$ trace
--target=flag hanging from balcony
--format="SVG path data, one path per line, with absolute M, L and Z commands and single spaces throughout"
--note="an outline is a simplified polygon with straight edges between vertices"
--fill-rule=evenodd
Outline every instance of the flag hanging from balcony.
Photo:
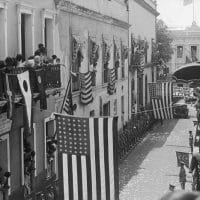
M 116 81 L 115 74 L 115 68 L 111 69 L 108 69 L 108 83 L 107 90 L 108 94 L 112 95 L 113 94 L 114 94 L 116 89 L 115 88 L 115 79 Z
M 173 118 L 172 103 L 172 93 L 173 95 L 172 88 L 172 82 L 160 82 L 158 83 L 149 83 L 149 92 L 153 108 L 154 116 L 155 119 L 171 119 Z
M 81 87 L 80 96 L 80 100 L 82 104 L 86 105 L 92 102 L 93 101 L 92 86 L 92 78 L 90 70 L 89 72 L 85 73 L 80 73 L 80 83 Z
M 60 158 L 59 159 L 59 177 L 60 183 L 59 188 L 62 193 L 61 200 L 76 200 L 74 199 L 96 200 L 100 199 L 105 200 L 119 200 L 119 190 L 117 148 L 118 141 L 117 140 L 117 118 L 81 118 L 63 115 L 61 114 L 55 114 L 56 124 L 56 128 L 58 135 L 58 150 Z
M 30 85 L 29 75 L 29 71 L 25 71 L 25 72 L 18 74 L 17 75 L 18 80 L 22 95 L 24 100 L 25 106 L 26 120 L 26 124 L 24 124 L 28 127 L 26 127 L 29 132 L 31 132 L 32 124 L 32 95 Z
M 61 113 L 63 113 L 63 112 L 70 115 L 73 115 L 73 103 L 72 98 L 71 83 L 71 78 L 70 78 L 66 89 L 65 96 L 63 102 L 62 108 L 61 109 Z
M 45 89 L 44 85 L 45 87 L 44 74 L 44 70 L 42 69 L 39 69 L 35 70 L 35 71 L 37 82 L 38 89 L 40 93 L 40 109 L 45 110 L 47 109 L 47 102 Z

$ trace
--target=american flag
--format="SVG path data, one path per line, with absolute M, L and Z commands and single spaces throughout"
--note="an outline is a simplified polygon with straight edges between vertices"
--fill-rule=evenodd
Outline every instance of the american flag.
M 92 78 L 90 70 L 89 72 L 85 73 L 80 73 L 81 90 L 80 95 L 80 100 L 82 104 L 86 105 L 92 102 L 93 101 L 92 88 Z
M 172 105 L 172 83 L 170 82 L 159 82 L 157 83 L 149 83 L 149 92 L 153 108 L 154 116 L 155 119 L 171 119 L 173 118 Z
M 115 68 L 111 69 L 108 69 L 108 84 L 107 88 L 108 94 L 112 95 L 113 94 L 115 93 Z
M 55 114 L 56 123 L 56 127 L 58 138 L 59 166 L 59 173 L 61 196 L 60 200 L 119 200 L 118 173 L 117 144 L 118 144 L 117 137 L 117 118 L 81 118 L 63 115 L 61 114 Z
M 71 77 L 70 79 L 67 86 L 66 90 L 65 95 L 61 109 L 61 113 L 63 113 L 63 112 L 70 115 L 73 115 L 73 103 L 72 99 L 71 84 Z

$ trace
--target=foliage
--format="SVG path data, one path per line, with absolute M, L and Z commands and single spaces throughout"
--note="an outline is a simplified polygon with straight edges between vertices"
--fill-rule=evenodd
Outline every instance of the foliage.
M 158 58 L 163 60 L 165 63 L 168 62 L 171 58 L 172 53 L 173 55 L 173 50 L 171 44 L 173 40 L 171 34 L 170 36 L 170 31 L 169 33 L 168 28 L 164 22 L 160 18 L 156 23 L 156 34 L 157 44 Z

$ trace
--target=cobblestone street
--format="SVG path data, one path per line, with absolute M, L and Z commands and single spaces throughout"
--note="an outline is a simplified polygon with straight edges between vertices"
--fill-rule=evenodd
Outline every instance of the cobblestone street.
M 172 184 L 176 186 L 176 189 L 180 189 L 179 178 L 178 176 L 179 172 L 179 168 L 177 165 L 176 151 L 188 152 L 190 151 L 188 137 L 188 131 L 192 130 L 194 135 L 194 130 L 193 122 L 195 115 L 194 108 L 190 107 L 189 119 L 181 119 L 165 120 L 163 125 L 161 127 L 160 123 L 156 124 L 146 137 L 129 155 L 120 166 L 119 174 L 120 178 L 120 200 L 156 200 L 166 192 L 168 191 L 169 184 Z M 187 174 L 187 178 L 186 189 L 191 189 L 191 176 L 188 172 L 188 169 L 186 169 Z

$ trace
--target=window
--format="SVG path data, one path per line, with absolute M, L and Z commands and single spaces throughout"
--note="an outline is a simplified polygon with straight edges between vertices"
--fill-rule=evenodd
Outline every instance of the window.
M 50 57 L 55 53 L 54 50 L 55 44 L 54 46 L 55 39 L 54 41 L 54 36 L 55 16 L 55 12 L 50 10 L 44 9 L 42 11 L 42 32 L 42 42 L 45 46 L 47 50 L 47 56 Z
M 121 112 L 123 115 L 125 111 L 124 108 L 124 96 L 121 96 Z
M 109 102 L 104 104 L 103 107 L 103 116 L 110 116 L 110 100 Z
M 18 52 L 21 54 L 26 58 L 33 55 L 34 53 L 34 13 L 34 8 L 23 4 L 17 4 L 18 22 Z
M 145 75 L 145 105 L 147 105 L 148 98 L 147 94 L 148 96 L 148 82 L 147 75 Z
M 183 56 L 183 46 L 177 46 L 177 58 L 182 58 Z
M 124 124 L 124 114 L 125 110 L 124 109 L 124 96 L 121 96 L 121 121 L 123 126 Z
M 57 173 L 57 160 L 56 145 L 56 141 L 54 135 L 55 137 L 55 121 L 51 118 L 46 118 L 44 122 L 44 126 L 45 148 L 45 164 L 46 174 L 46 178 L 50 178 L 55 176 Z
M 83 59 L 82 48 L 82 46 L 81 41 L 79 37 L 75 35 L 72 35 L 71 40 L 72 40 L 71 45 L 72 61 L 71 60 L 72 72 L 72 90 L 73 92 L 78 91 L 80 87 L 80 83 L 79 68 L 81 67 L 81 63 Z
M 154 67 L 151 68 L 152 78 L 152 82 L 154 82 Z
M 108 64 L 104 64 L 103 69 L 103 83 L 107 83 L 108 81 Z
M 0 31 L 0 36 L 1 34 L 0 41 L 0 60 L 6 59 L 4 58 L 7 57 L 7 5 L 6 1 L 4 2 L 0 2 L 0 28 L 1 26 Z
M 94 117 L 95 115 L 95 110 L 91 110 L 93 111 L 90 111 L 90 117 Z
M 117 99 L 115 99 L 114 102 L 114 115 L 117 115 Z
M 196 58 L 197 54 L 197 46 L 191 46 L 191 57 L 193 61 L 193 58 Z

